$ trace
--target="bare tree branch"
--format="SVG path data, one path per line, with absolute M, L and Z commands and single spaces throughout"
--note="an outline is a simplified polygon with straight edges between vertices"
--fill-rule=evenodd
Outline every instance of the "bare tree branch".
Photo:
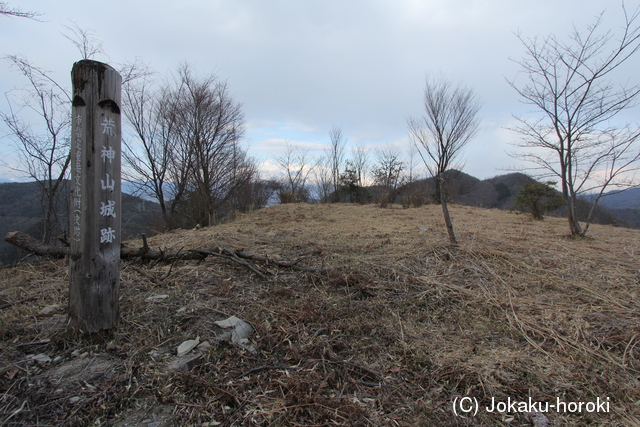
M 330 168 L 333 188 L 333 198 L 332 202 L 336 202 L 339 201 L 340 178 L 340 173 L 344 159 L 344 152 L 347 140 L 346 139 L 341 128 L 337 126 L 333 126 L 329 131 L 330 141 L 330 147 L 327 152 L 328 164 Z
M 8 3 L 4 2 L 0 2 L 0 15 L 11 16 L 32 19 L 37 21 L 37 17 L 44 15 L 38 12 L 28 11 L 24 11 L 20 8 L 16 7 L 11 7 Z
M 240 146 L 239 142 L 244 132 L 244 117 L 240 105 L 231 97 L 228 84 L 212 75 L 202 78 L 196 77 L 187 63 L 180 67 L 173 81 L 156 90 L 145 72 L 140 79 L 125 83 L 126 119 L 136 138 L 125 143 L 126 152 L 124 157 L 132 173 L 132 179 L 140 181 L 140 189 L 158 199 L 166 226 L 171 228 L 177 225 L 177 211 L 194 223 L 213 225 L 220 210 L 224 207 L 227 211 L 251 209 L 267 188 L 254 185 L 258 177 L 256 164 Z
M 19 166 L 13 168 L 36 181 L 40 189 L 43 224 L 42 236 L 43 242 L 48 243 L 55 230 L 61 232 L 65 227 L 58 217 L 60 206 L 68 206 L 63 196 L 62 188 L 70 163 L 69 151 L 70 145 L 69 93 L 53 80 L 46 71 L 32 65 L 26 60 L 17 56 L 10 56 L 5 59 L 27 79 L 28 85 L 23 89 L 17 89 L 5 95 L 9 107 L 7 112 L 0 112 L 0 117 L 9 130 L 12 143 L 19 154 L 18 158 Z M 24 117 L 38 117 L 36 123 L 27 122 Z
M 304 202 L 308 200 L 309 192 L 307 186 L 307 182 L 312 171 L 309 161 L 308 151 L 287 141 L 286 142 L 285 153 L 280 156 L 275 156 L 274 159 L 284 174 L 280 180 L 280 187 L 278 190 L 278 196 L 281 203 L 291 203 Z
M 74 44 L 82 56 L 82 59 L 94 59 L 97 54 L 104 54 L 102 43 L 97 37 L 93 30 L 81 28 L 78 24 L 72 21 L 70 26 L 65 25 L 67 33 L 62 33 L 62 35 Z
M 640 93 L 640 85 L 619 85 L 610 80 L 611 74 L 620 70 L 627 60 L 640 49 L 640 8 L 630 15 L 623 6 L 624 24 L 620 35 L 610 31 L 601 32 L 602 14 L 582 32 L 575 27 L 566 42 L 553 35 L 542 38 L 527 38 L 517 35 L 525 49 L 524 59 L 514 61 L 521 67 L 524 81 L 516 79 L 508 82 L 524 103 L 535 107 L 539 114 L 529 117 L 515 117 L 519 124 L 510 128 L 521 135 L 521 140 L 513 145 L 528 149 L 513 156 L 534 164 L 531 169 L 541 171 L 541 176 L 554 176 L 560 179 L 571 235 L 580 236 L 587 232 L 598 202 L 608 189 L 618 190 L 639 185 L 634 173 L 638 170 L 640 126 L 622 122 L 617 119 L 619 114 L 637 105 Z M 580 224 L 576 208 L 578 196 L 595 192 L 591 209 L 586 219 L 584 227 Z
M 419 153 L 429 171 L 436 180 L 437 190 L 437 199 L 441 204 L 451 244 L 457 244 L 456 238 L 447 205 L 446 180 L 446 173 L 454 164 L 459 157 L 463 149 L 476 135 L 478 128 L 478 122 L 476 117 L 480 109 L 481 104 L 472 90 L 460 85 L 454 86 L 443 77 L 438 78 L 427 78 L 424 93 L 424 107 L 425 115 L 419 119 L 410 118 L 408 122 L 410 138 L 419 149 Z

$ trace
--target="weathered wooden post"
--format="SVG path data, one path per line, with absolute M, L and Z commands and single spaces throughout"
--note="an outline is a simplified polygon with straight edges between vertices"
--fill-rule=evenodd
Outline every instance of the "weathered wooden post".
M 120 111 L 122 78 L 113 68 L 106 64 L 90 60 L 81 60 L 73 65 L 72 74 L 73 96 L 72 110 L 71 177 L 70 244 L 70 279 L 69 318 L 72 326 L 81 333 L 92 334 L 110 330 L 117 326 L 119 310 L 121 219 L 121 116 Z

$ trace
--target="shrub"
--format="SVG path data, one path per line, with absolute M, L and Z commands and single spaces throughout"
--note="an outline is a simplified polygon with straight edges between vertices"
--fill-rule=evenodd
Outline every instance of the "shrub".
M 523 185 L 515 200 L 516 205 L 521 211 L 531 213 L 532 217 L 537 220 L 542 220 L 546 212 L 555 210 L 564 204 L 564 198 L 552 187 L 556 182 L 549 181 L 545 183 L 537 182 Z

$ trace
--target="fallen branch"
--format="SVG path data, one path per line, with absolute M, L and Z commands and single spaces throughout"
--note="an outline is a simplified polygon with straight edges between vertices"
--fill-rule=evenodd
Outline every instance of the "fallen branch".
M 216 250 L 194 250 L 190 251 L 206 256 L 208 255 L 225 258 L 233 262 L 244 266 L 258 275 L 264 279 L 269 275 L 273 274 L 266 270 L 260 268 L 252 264 L 241 259 L 235 252 L 228 249 L 216 248 Z
M 17 231 L 8 233 L 5 238 L 6 242 L 39 256 L 58 258 L 63 258 L 69 255 L 69 248 L 65 246 L 55 246 L 42 243 L 31 236 L 25 233 Z M 121 259 L 136 258 L 140 258 L 144 260 L 158 260 L 168 262 L 176 259 L 185 260 L 194 259 L 201 260 L 207 257 L 194 252 L 176 252 L 154 251 L 149 250 L 148 245 L 141 248 L 121 248 Z
M 256 261 L 264 264 L 299 271 L 314 272 L 318 269 L 297 266 L 297 261 L 292 262 L 284 261 L 274 261 L 265 256 L 252 255 L 240 250 L 233 250 L 225 248 L 196 249 L 173 251 L 158 251 L 150 250 L 145 237 L 143 234 L 143 248 L 132 248 L 122 247 L 120 254 L 121 259 L 157 260 L 163 262 L 170 262 L 178 260 L 203 260 L 209 256 L 224 258 L 232 262 L 243 266 L 265 280 L 274 273 L 257 266 L 247 260 Z M 69 247 L 63 246 L 56 246 L 45 244 L 22 232 L 11 232 L 5 237 L 5 241 L 36 255 L 47 257 L 62 258 L 69 255 Z
M 69 255 L 69 248 L 67 247 L 54 246 L 42 243 L 25 233 L 17 231 L 19 232 L 10 232 L 5 236 L 5 241 L 13 245 L 26 250 L 34 254 L 42 256 L 58 258 L 62 258 Z
M 247 253 L 243 251 L 235 251 L 236 255 L 241 258 L 261 262 L 267 265 L 273 264 L 278 267 L 282 267 L 291 269 L 296 271 L 311 272 L 315 272 L 318 270 L 315 268 L 301 267 L 296 265 L 301 259 L 297 260 L 293 262 L 285 261 L 279 261 L 271 260 L 265 256 L 254 255 Z

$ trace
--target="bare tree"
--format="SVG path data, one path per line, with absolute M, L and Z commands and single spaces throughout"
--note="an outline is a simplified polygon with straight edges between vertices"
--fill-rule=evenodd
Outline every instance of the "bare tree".
M 419 161 L 420 163 L 418 149 L 415 143 L 411 143 L 407 151 L 406 164 L 406 182 L 410 184 L 419 179 L 417 176 L 417 168 Z
M 230 184 L 230 194 L 228 198 L 229 216 L 233 216 L 236 211 L 245 212 L 264 207 L 268 202 L 271 194 L 269 186 L 262 182 L 259 175 L 257 163 L 253 159 L 249 157 L 246 151 L 236 144 L 232 161 L 232 176 Z
M 42 16 L 42 13 L 29 11 L 24 11 L 20 8 L 15 7 L 11 7 L 8 3 L 4 2 L 0 2 L 0 15 L 19 17 L 31 19 L 35 19 L 40 16 Z
M 457 245 L 456 238 L 448 208 L 446 180 L 446 172 L 454 163 L 463 149 L 477 133 L 478 123 L 476 117 L 481 105 L 473 91 L 461 85 L 454 86 L 443 77 L 438 78 L 427 78 L 424 93 L 424 102 L 425 114 L 421 119 L 410 118 L 408 124 L 410 137 L 418 148 L 425 165 L 429 171 L 436 179 L 442 208 L 450 242 Z
M 308 200 L 308 194 L 307 181 L 311 172 L 312 168 L 310 167 L 308 151 L 287 141 L 286 144 L 285 153 L 281 156 L 275 156 L 275 160 L 283 172 L 283 176 L 280 180 L 280 187 L 278 190 L 278 196 L 281 203 L 290 203 L 303 202 Z
M 332 192 L 333 183 L 332 180 L 331 168 L 329 166 L 329 159 L 325 157 L 321 157 L 316 160 L 316 162 L 312 170 L 313 182 L 315 190 L 315 194 L 317 198 L 321 203 L 328 203 Z
M 137 81 L 131 80 L 123 84 L 124 117 L 135 138 L 131 140 L 124 140 L 123 159 L 131 172 L 126 172 L 128 180 L 138 184 L 138 191 L 148 196 L 154 197 L 159 203 L 165 228 L 170 229 L 175 226 L 174 219 L 176 209 L 184 194 L 191 165 L 192 157 L 188 147 L 179 147 L 174 136 L 174 115 L 171 110 L 175 102 L 175 93 L 168 87 L 163 87 L 157 91 L 153 90 L 151 80 L 144 78 Z
M 19 165 L 16 169 L 37 182 L 41 192 L 41 202 L 43 218 L 43 229 L 42 240 L 48 244 L 54 231 L 62 228 L 58 216 L 57 205 L 61 204 L 63 186 L 70 162 L 69 152 L 70 146 L 70 117 L 69 113 L 70 101 L 69 93 L 52 79 L 47 72 L 29 63 L 26 59 L 16 56 L 10 56 L 6 58 L 28 81 L 28 85 L 25 89 L 8 93 L 6 97 L 8 104 L 8 112 L 0 112 L 0 116 L 10 132 L 10 136 L 18 154 Z M 35 117 L 36 122 L 27 121 L 26 117 Z
M 363 142 L 359 141 L 351 149 L 351 160 L 347 160 L 347 164 L 341 178 L 343 189 L 345 186 L 349 189 L 347 192 L 351 202 L 366 203 L 369 196 L 365 184 L 367 181 L 367 176 L 369 164 L 369 159 L 367 149 Z
M 124 83 L 125 116 L 135 138 L 125 143 L 124 158 L 131 172 L 131 180 L 138 181 L 140 190 L 156 198 L 160 204 L 165 226 L 169 228 L 192 224 L 214 225 L 219 217 L 231 216 L 235 210 L 249 210 L 262 203 L 266 188 L 254 185 L 259 178 L 256 165 L 239 143 L 244 131 L 244 119 L 240 104 L 234 101 L 230 95 L 228 85 L 212 75 L 202 78 L 197 78 L 187 64 L 180 67 L 173 81 L 156 89 L 147 74 L 141 72 L 133 73 L 144 77 Z
M 619 114 L 637 105 L 640 86 L 620 84 L 612 82 L 614 72 L 621 72 L 623 64 L 640 49 L 639 9 L 629 16 L 623 5 L 624 22 L 619 34 L 609 31 L 600 31 L 602 14 L 584 32 L 575 28 L 567 40 L 560 39 L 553 35 L 531 39 L 518 36 L 525 48 L 525 57 L 515 62 L 521 66 L 524 83 L 516 79 L 509 82 L 519 95 L 523 103 L 533 106 L 539 114 L 531 117 L 516 117 L 519 124 L 511 129 L 521 134 L 521 141 L 515 145 L 530 150 L 515 155 L 535 165 L 530 169 L 539 171 L 542 178 L 559 178 L 570 230 L 573 236 L 585 236 L 595 211 L 596 205 L 607 189 L 622 190 L 638 184 L 632 174 L 638 170 L 640 126 L 625 123 L 617 118 Z M 596 193 L 584 227 L 579 222 L 576 205 L 579 195 Z M 629 76 L 635 71 L 629 70 Z
M 340 178 L 341 169 L 344 159 L 344 154 L 346 142 L 346 138 L 343 133 L 341 128 L 335 126 L 330 129 L 329 135 L 330 137 L 330 147 L 327 153 L 328 162 L 331 173 L 333 197 L 333 202 L 339 202 Z
M 352 153 L 352 163 L 355 169 L 357 176 L 357 185 L 360 187 L 364 187 L 367 179 L 366 176 L 368 171 L 369 163 L 369 159 L 367 149 L 365 144 L 361 141 L 358 141 L 351 151 Z
M 426 181 L 418 182 L 422 177 L 419 173 L 418 166 L 421 160 L 416 146 L 412 141 L 408 148 L 406 158 L 406 167 L 404 173 L 402 196 L 402 203 L 405 208 L 422 206 L 426 202 L 427 186 Z
M 63 33 L 62 35 L 74 44 L 82 56 L 82 59 L 94 59 L 95 56 L 99 54 L 104 54 L 102 43 L 97 37 L 94 31 L 90 29 L 82 28 L 76 23 L 72 21 L 72 24 L 68 26 L 64 26 L 68 32 L 67 34 Z
M 244 117 L 240 104 L 234 101 L 229 92 L 229 88 L 226 82 L 220 81 L 213 75 L 202 79 L 195 78 L 188 65 L 183 65 L 179 71 L 181 85 L 178 95 L 178 99 L 172 111 L 175 116 L 174 123 L 174 134 L 181 146 L 190 148 L 193 158 L 190 177 L 194 194 L 200 203 L 200 209 L 204 210 L 201 220 L 209 225 L 215 224 L 216 210 L 229 200 L 237 181 L 236 169 L 239 164 L 238 143 L 244 132 Z
M 396 147 L 390 146 L 376 151 L 376 164 L 372 172 L 374 183 L 381 187 L 381 191 L 378 202 L 380 203 L 381 207 L 385 207 L 389 204 L 393 202 L 398 188 L 401 184 L 402 171 L 404 170 L 404 164 L 401 159 L 400 152 Z

